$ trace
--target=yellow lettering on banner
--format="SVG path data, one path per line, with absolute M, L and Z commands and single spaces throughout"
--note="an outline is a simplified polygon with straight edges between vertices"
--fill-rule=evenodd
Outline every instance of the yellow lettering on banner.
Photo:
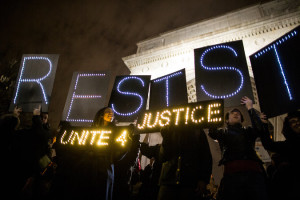
M 223 120 L 223 116 L 221 116 L 222 111 L 220 109 L 222 108 L 222 104 L 218 103 L 214 103 L 206 104 L 204 102 L 204 106 L 199 104 L 194 104 L 189 106 L 181 107 L 173 108 L 175 109 L 170 108 L 159 111 L 157 111 L 155 115 L 155 120 L 153 117 L 155 112 L 149 112 L 144 114 L 144 116 L 142 124 L 137 124 L 137 128 L 141 130 L 146 129 L 153 129 L 166 126 L 172 123 L 176 126 L 188 125 L 190 123 L 194 124 L 217 123 L 221 122 Z
M 97 134 L 100 134 L 100 131 L 91 131 L 92 135 L 93 133 L 92 138 L 90 144 L 91 145 L 93 145 L 95 138 Z
M 175 123 L 173 124 L 178 125 L 178 123 L 180 116 L 180 112 L 184 111 L 184 108 L 181 108 L 177 109 L 173 109 L 173 112 L 176 112 L 176 116 Z
M 213 118 L 213 115 L 217 115 L 221 113 L 220 109 L 217 109 L 222 105 L 220 104 L 217 103 L 213 104 L 209 104 L 207 114 L 208 122 L 216 122 L 220 121 L 218 122 L 222 121 L 222 119 L 220 116 L 219 118 L 217 117 Z
M 86 143 L 86 141 L 89 135 L 89 131 L 87 131 L 83 130 L 84 138 L 82 142 L 80 143 L 83 145 L 87 144 Z
M 73 145 L 75 140 L 76 140 L 77 137 L 78 143 L 80 145 L 81 145 L 83 140 L 84 140 L 85 132 L 83 132 L 80 138 L 78 132 L 74 132 L 73 137 L 71 140 L 71 144 Z
M 153 114 L 149 113 L 147 123 L 147 127 L 152 128 L 153 128 L 157 125 L 158 121 L 160 115 L 158 114 L 161 112 L 157 112 L 156 115 L 154 122 L 151 126 L 150 122 L 152 117 L 152 115 Z
M 67 141 L 63 141 L 64 138 L 67 132 L 66 130 L 65 130 L 61 138 L 61 144 L 67 144 Z
M 160 120 L 159 121 L 159 125 L 162 127 L 166 125 L 169 125 L 170 124 L 170 120 L 171 112 L 169 110 L 165 110 L 161 113 L 160 117 L 162 120 Z M 161 121 L 164 120 L 167 122 L 164 123 Z M 169 117 L 165 116 L 166 113 L 167 115 L 168 113 Z
M 101 131 L 99 139 L 97 145 L 100 146 L 104 145 L 107 146 L 108 144 L 108 142 L 103 142 L 103 140 L 109 140 L 109 135 L 107 134 L 111 134 L 111 131 Z
M 72 131 L 68 139 L 67 143 L 71 143 L 70 142 L 73 136 L 74 132 L 75 131 Z
M 204 120 L 204 117 L 200 117 L 199 119 L 195 119 L 194 116 L 194 115 L 196 111 L 197 110 L 201 110 L 202 108 L 202 106 L 197 106 L 194 108 L 193 109 L 191 113 L 191 118 L 192 122 L 197 123 L 195 124 L 200 123 Z
M 127 141 L 126 136 L 127 135 L 127 131 L 126 130 L 122 132 L 124 133 L 120 134 L 122 135 L 120 136 L 116 139 L 116 142 L 120 142 L 123 147 Z
M 189 115 L 189 111 L 190 109 L 188 106 L 186 109 L 185 120 L 185 124 L 188 124 Z
M 73 130 L 72 130 L 67 141 L 65 141 L 65 136 L 66 138 L 67 131 L 64 131 L 64 132 L 60 140 L 61 144 L 65 144 L 63 145 L 69 144 L 73 145 L 75 144 L 82 145 L 86 145 L 86 142 L 91 134 L 90 145 L 94 145 L 95 144 L 98 146 L 105 146 L 109 145 L 108 141 L 104 141 L 110 139 L 110 134 L 113 132 L 110 130 L 91 130 L 93 131 L 86 130 L 82 130 L 81 133 L 81 137 L 79 133 Z M 97 143 L 95 143 L 96 137 L 98 137 L 99 134 L 99 138 Z M 79 142 L 77 143 L 76 144 L 76 139 Z
M 143 119 L 143 124 L 141 125 L 139 124 L 137 125 L 138 129 L 144 129 L 145 128 L 148 116 L 147 112 L 146 114 L 145 112 L 144 121 Z

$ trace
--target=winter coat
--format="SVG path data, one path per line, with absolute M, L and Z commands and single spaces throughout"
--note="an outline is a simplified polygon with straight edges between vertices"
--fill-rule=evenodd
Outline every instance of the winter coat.
M 203 181 L 209 183 L 210 178 L 212 170 L 212 159 L 210 150 L 206 135 L 203 130 L 196 129 L 192 128 L 171 128 L 162 129 L 161 133 L 163 137 L 162 145 L 160 151 L 160 158 L 163 163 L 160 179 L 160 185 L 178 185 L 190 187 L 196 187 L 198 181 Z
M 222 152 L 222 157 L 219 163 L 219 165 L 225 164 L 226 162 L 238 160 L 251 160 L 261 162 L 260 158 L 257 155 L 254 149 L 255 145 L 255 141 L 259 134 L 262 129 L 262 124 L 260 120 L 256 114 L 254 109 L 250 109 L 248 112 L 252 123 L 252 127 L 243 128 L 241 124 L 232 125 L 228 125 L 225 129 L 209 129 L 209 136 L 213 139 L 218 141 Z

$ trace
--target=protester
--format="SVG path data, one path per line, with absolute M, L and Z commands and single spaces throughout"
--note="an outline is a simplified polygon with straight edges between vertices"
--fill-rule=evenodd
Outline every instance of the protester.
M 22 110 L 23 109 L 15 107 L 13 114 L 6 114 L 0 117 L 0 127 L 3 144 L 1 145 L 3 173 L 2 179 L 4 184 L 2 185 L 3 191 L 2 196 L 10 196 L 13 198 L 19 198 L 20 191 L 23 184 L 22 180 L 17 177 L 15 171 L 18 168 L 14 164 L 15 157 L 16 155 L 14 147 L 14 141 L 16 136 L 16 132 L 18 128 L 20 123 L 19 116 Z
M 284 119 L 282 132 L 285 137 L 286 141 L 281 141 L 273 142 L 268 131 L 268 121 L 266 117 L 262 112 L 261 116 L 260 116 L 264 124 L 264 132 L 262 132 L 261 138 L 264 148 L 272 152 L 276 153 L 277 157 L 281 157 L 279 162 L 277 158 L 276 167 L 273 173 L 270 182 L 270 194 L 271 198 L 276 200 L 283 199 L 300 199 L 300 194 L 298 190 L 300 187 L 299 178 L 300 180 L 300 172 L 298 168 L 300 165 L 300 161 L 299 157 L 300 151 L 300 111 L 296 111 L 294 112 L 288 113 L 287 117 Z
M 209 129 L 209 136 L 218 141 L 222 152 L 222 156 L 219 165 L 224 165 L 224 175 L 221 181 L 218 193 L 218 199 L 227 200 L 238 200 L 242 199 L 257 200 L 267 200 L 267 194 L 266 179 L 262 162 L 257 155 L 254 149 L 256 139 L 262 129 L 262 124 L 253 107 L 252 100 L 247 97 L 243 97 L 241 100 L 241 104 L 245 105 L 248 111 L 252 123 L 252 127 L 248 127 L 246 128 L 242 126 L 243 116 L 240 110 L 234 109 L 227 113 L 225 117 L 227 125 L 227 127 L 223 129 Z
M 115 146 L 114 138 L 113 134 L 106 140 L 110 145 L 99 147 L 94 147 L 90 146 L 85 148 L 79 148 L 79 151 L 72 147 L 72 151 L 68 151 L 68 147 L 62 147 L 62 145 L 57 145 L 57 157 L 58 162 L 57 177 L 53 193 L 54 199 L 69 199 L 73 198 L 92 199 L 104 199 L 109 200 L 113 199 L 113 192 L 115 177 L 115 163 L 120 160 L 123 159 L 128 152 L 130 147 L 122 149 Z M 111 108 L 107 107 L 104 107 L 97 112 L 94 118 L 92 128 L 97 129 L 109 129 L 114 134 L 117 128 L 114 122 L 114 114 Z M 131 132 L 128 143 L 132 144 L 133 137 Z
M 41 193 L 39 181 L 37 181 L 40 177 L 40 173 L 45 169 L 41 164 L 41 160 L 43 160 L 43 156 L 48 155 L 48 135 L 44 131 L 42 126 L 42 122 L 40 116 L 40 108 L 33 110 L 32 124 L 29 129 L 16 129 L 20 123 L 19 116 L 22 110 L 21 108 L 15 107 L 13 116 L 6 116 L 2 122 L 1 127 L 10 135 L 9 138 L 10 138 L 6 144 L 8 145 L 6 151 L 8 156 L 6 162 L 7 160 L 7 173 L 10 179 L 7 184 L 11 186 L 9 191 L 13 193 L 10 194 L 17 198 L 38 198 Z
M 209 182 L 212 170 L 212 158 L 208 142 L 204 131 L 190 127 L 191 128 L 183 127 L 185 128 L 167 126 L 161 130 L 161 132 L 163 139 L 162 145 L 160 149 L 160 158 L 163 163 L 160 179 L 160 188 L 158 196 L 158 200 L 194 199 L 198 199 L 204 196 L 206 192 L 206 186 Z
M 141 174 L 141 180 L 142 184 L 139 192 L 138 199 L 151 200 L 156 200 L 158 195 L 159 189 L 159 179 L 161 171 L 162 165 L 162 163 L 159 158 L 159 155 L 161 144 L 157 144 L 153 146 L 150 146 L 147 141 L 149 134 L 147 134 L 141 144 L 141 154 L 145 156 L 149 159 L 150 159 L 150 163 L 145 167 Z
M 140 135 L 138 134 L 134 134 L 134 127 L 132 123 L 130 126 L 132 134 L 128 135 L 130 136 L 130 144 L 128 144 L 128 150 L 126 154 L 122 159 L 117 160 L 116 159 L 114 163 L 115 171 L 114 190 L 113 199 L 116 200 L 128 200 L 132 198 L 131 182 L 133 174 L 131 170 L 137 165 L 137 159 L 140 148 L 140 141 L 139 143 Z
M 29 150 L 27 158 L 32 156 L 32 165 L 33 169 L 32 176 L 29 177 L 23 189 L 25 195 L 28 195 L 35 199 L 46 198 L 49 194 L 51 184 L 50 184 L 52 177 L 49 172 L 48 166 L 51 162 L 50 154 L 49 141 L 51 137 L 50 134 L 50 129 L 46 129 L 42 118 L 41 117 L 41 106 L 38 108 L 33 110 L 32 126 L 28 133 L 28 141 L 24 141 L 26 145 L 27 150 Z

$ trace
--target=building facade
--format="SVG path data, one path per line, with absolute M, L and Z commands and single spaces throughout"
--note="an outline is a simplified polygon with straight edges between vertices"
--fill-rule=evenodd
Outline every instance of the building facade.
M 260 49 L 296 27 L 300 25 L 300 1 L 296 0 L 278 0 L 255 5 L 250 7 L 231 12 L 221 16 L 206 20 L 171 31 L 163 33 L 158 36 L 138 43 L 137 53 L 123 58 L 124 62 L 130 70 L 132 75 L 150 75 L 154 79 L 179 70 L 185 68 L 187 81 L 188 99 L 189 102 L 196 102 L 195 72 L 194 65 L 194 49 L 226 42 L 241 40 L 243 41 L 253 92 L 256 104 L 254 105 L 257 110 L 260 110 L 259 103 L 249 56 Z M 281 132 L 284 115 L 269 119 L 274 127 L 274 136 L 275 140 L 284 140 Z

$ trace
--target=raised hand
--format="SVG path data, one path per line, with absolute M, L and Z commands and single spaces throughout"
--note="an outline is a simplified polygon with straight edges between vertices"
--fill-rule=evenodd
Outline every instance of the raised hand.
M 244 96 L 243 98 L 242 96 L 241 103 L 242 105 L 246 105 L 244 106 L 249 110 L 253 108 L 253 103 L 251 99 L 246 96 Z
M 22 108 L 17 106 L 15 106 L 13 113 L 16 117 L 19 117 L 21 112 L 22 112 Z
M 34 109 L 33 111 L 33 115 L 36 116 L 41 114 L 40 109 L 41 111 L 41 105 L 39 105 L 39 107 Z
M 260 113 L 260 118 L 262 122 L 267 124 L 268 122 L 267 117 L 264 113 Z

